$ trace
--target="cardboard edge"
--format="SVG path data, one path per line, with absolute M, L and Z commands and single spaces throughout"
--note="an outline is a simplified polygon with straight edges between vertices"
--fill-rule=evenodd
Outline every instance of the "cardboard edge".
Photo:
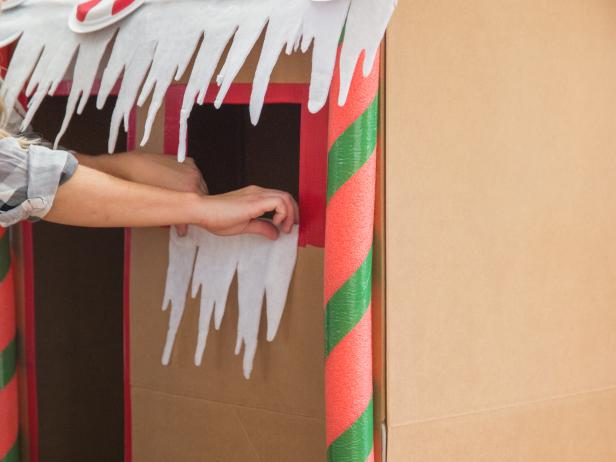
M 386 269 L 385 261 L 386 255 L 386 237 L 385 218 L 386 214 L 385 197 L 385 164 L 386 160 L 385 139 L 385 125 L 386 121 L 385 100 L 385 90 L 386 49 L 384 43 L 380 48 L 381 58 L 380 63 L 379 96 L 379 124 L 378 128 L 376 190 L 375 206 L 374 247 L 372 297 L 373 315 L 373 363 L 374 399 L 374 430 L 375 462 L 385 462 L 387 449 L 387 412 L 386 353 Z

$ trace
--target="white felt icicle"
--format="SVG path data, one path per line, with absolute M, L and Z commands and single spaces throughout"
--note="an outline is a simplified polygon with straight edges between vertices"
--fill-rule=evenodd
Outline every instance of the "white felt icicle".
M 169 364 L 178 328 L 183 314 L 188 290 L 192 279 L 192 296 L 196 297 L 201 289 L 198 337 L 194 360 L 196 365 L 201 365 L 213 316 L 215 329 L 219 329 L 223 319 L 229 291 L 233 277 L 237 274 L 239 312 L 235 354 L 239 354 L 244 348 L 243 373 L 247 380 L 251 375 L 258 342 L 258 335 L 264 298 L 267 323 L 267 341 L 273 341 L 279 328 L 297 256 L 298 226 L 289 234 L 282 233 L 276 241 L 271 241 L 259 236 L 245 235 L 230 237 L 219 237 L 200 228 L 191 226 L 186 237 L 180 237 L 173 228 L 170 233 L 169 264 L 163 307 L 164 311 L 171 305 L 168 330 L 162 360 L 163 365 Z
M 109 152 L 113 152 L 122 121 L 126 130 L 130 113 L 135 105 L 149 104 L 142 145 L 147 142 L 157 113 L 172 82 L 183 77 L 196 50 L 195 60 L 189 76 L 180 116 L 178 159 L 182 162 L 186 155 L 187 120 L 195 103 L 203 104 L 212 79 L 220 86 L 215 99 L 215 107 L 220 106 L 239 71 L 262 34 L 264 39 L 254 79 L 250 105 L 251 121 L 256 124 L 260 116 L 271 74 L 281 52 L 308 51 L 312 46 L 312 69 L 308 107 L 311 112 L 318 112 L 327 102 L 341 31 L 346 27 L 340 62 L 341 90 L 337 101 L 345 103 L 354 70 L 361 55 L 365 52 L 363 72 L 369 74 L 386 27 L 397 0 L 149 0 L 136 11 L 108 27 L 95 32 L 78 34 L 69 29 L 68 20 L 74 8 L 74 0 L 28 0 L 16 7 L 5 11 L 0 16 L 0 47 L 18 41 L 17 49 L 8 70 L 5 83 L 0 91 L 10 112 L 29 78 L 28 92 L 33 94 L 27 121 L 32 120 L 45 95 L 53 94 L 61 79 L 73 80 L 73 84 L 65 118 L 56 143 L 65 131 L 76 107 L 78 114 L 82 111 L 99 71 L 103 72 L 97 106 L 101 108 L 116 83 L 120 81 L 120 88 L 110 127 Z M 222 64 L 220 74 L 213 76 L 218 64 Z M 112 50 L 107 61 L 105 53 L 108 47 Z M 229 51 L 220 62 L 228 45 Z

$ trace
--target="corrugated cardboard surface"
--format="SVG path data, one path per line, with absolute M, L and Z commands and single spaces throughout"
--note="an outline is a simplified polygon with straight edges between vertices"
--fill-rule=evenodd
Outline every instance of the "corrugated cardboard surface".
M 231 289 L 230 300 L 221 331 L 210 332 L 203 366 L 194 367 L 193 358 L 197 338 L 198 304 L 195 299 L 187 305 L 169 368 L 161 366 L 160 361 L 167 325 L 168 314 L 160 311 L 167 261 L 168 229 L 151 229 L 132 231 L 131 274 L 131 369 L 133 436 L 133 458 L 135 462 L 181 460 L 188 461 L 318 461 L 324 459 L 322 315 L 321 300 L 322 251 L 314 248 L 300 249 L 298 266 L 293 281 L 288 304 L 277 339 L 268 344 L 262 328 L 252 379 L 248 382 L 242 377 L 241 356 L 233 355 L 237 321 L 236 286 Z
M 285 311 L 277 338 L 271 343 L 266 342 L 263 324 L 252 377 L 248 382 L 242 376 L 241 357 L 233 356 L 237 322 L 237 290 L 233 283 L 221 331 L 210 331 L 202 367 L 194 367 L 193 360 L 197 337 L 198 301 L 189 299 L 169 367 L 163 367 L 160 362 L 168 321 L 168 312 L 162 313 L 161 308 L 168 257 L 168 229 L 132 230 L 130 284 L 130 333 L 132 421 L 132 450 L 134 462 L 167 462 L 171 460 L 218 462 L 280 461 L 319 462 L 326 458 L 323 385 L 324 358 L 323 325 L 323 250 L 314 248 L 301 248 Z M 156 153 L 162 151 L 162 116 L 158 116 L 152 139 L 145 150 Z M 139 111 L 137 121 L 144 119 Z
M 616 294 L 614 283 L 616 260 L 616 129 L 616 4 L 610 0 L 540 1 L 433 1 L 401 2 L 389 31 L 387 46 L 387 345 L 389 461 L 542 461 L 611 461 L 616 459 L 616 429 L 613 423 L 616 407 Z

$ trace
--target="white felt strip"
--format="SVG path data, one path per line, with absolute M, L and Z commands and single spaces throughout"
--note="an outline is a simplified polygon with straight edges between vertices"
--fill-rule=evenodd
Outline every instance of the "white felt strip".
M 169 244 L 169 263 L 166 283 L 162 307 L 165 312 L 171 306 L 168 330 L 162 360 L 163 365 L 169 364 L 172 351 L 176 336 L 183 314 L 185 308 L 187 293 L 197 250 L 197 241 L 191 237 L 179 238 L 174 228 L 172 228 Z
M 266 298 L 267 340 L 274 341 L 281 320 L 297 256 L 298 229 L 296 225 L 291 234 L 283 234 L 274 242 L 258 236 L 247 235 L 228 237 L 219 237 L 197 227 L 190 226 L 187 237 L 179 237 L 173 228 L 170 233 L 169 262 L 163 308 L 171 307 L 169 326 L 162 359 L 164 366 L 169 363 L 175 339 L 185 307 L 187 293 L 192 276 L 192 296 L 196 297 L 201 290 L 198 337 L 194 361 L 196 365 L 201 365 L 213 316 L 215 329 L 219 329 L 223 319 L 229 291 L 233 278 L 237 272 L 239 312 L 235 353 L 239 354 L 243 348 L 243 374 L 248 379 L 251 374 L 258 343 L 258 336 L 264 297 Z
M 222 104 L 231 84 L 260 36 L 264 33 L 264 41 L 256 71 L 250 105 L 251 122 L 258 122 L 271 74 L 281 52 L 291 53 L 299 48 L 305 53 L 312 46 L 312 70 L 308 108 L 315 113 L 324 106 L 329 93 L 340 35 L 346 23 L 344 43 L 341 54 L 341 90 L 337 100 L 345 102 L 353 73 L 360 55 L 365 51 L 364 74 L 369 73 L 386 26 L 397 0 L 187 0 L 151 1 L 111 27 L 87 34 L 75 34 L 67 27 L 73 4 L 71 0 L 28 0 L 20 6 L 3 12 L 0 18 L 0 45 L 16 40 L 19 42 L 0 93 L 10 111 L 28 78 L 32 75 L 28 90 L 34 94 L 28 118 L 32 118 L 46 94 L 53 91 L 75 58 L 77 64 L 69 77 L 77 83 L 70 99 L 59 140 L 75 110 L 76 100 L 83 93 L 78 112 L 82 109 L 100 67 L 105 67 L 98 102 L 99 109 L 118 80 L 122 76 L 120 92 L 112 118 L 109 145 L 110 153 L 114 149 L 118 131 L 123 120 L 125 127 L 135 102 L 143 106 L 151 96 L 142 144 L 146 143 L 167 89 L 174 79 L 181 78 L 197 49 L 197 55 L 189 79 L 180 117 L 179 161 L 185 158 L 187 121 L 194 103 L 202 104 L 206 91 L 226 47 L 231 45 L 216 80 L 220 87 L 215 99 L 216 108 Z M 108 44 L 114 36 L 110 61 L 101 64 Z

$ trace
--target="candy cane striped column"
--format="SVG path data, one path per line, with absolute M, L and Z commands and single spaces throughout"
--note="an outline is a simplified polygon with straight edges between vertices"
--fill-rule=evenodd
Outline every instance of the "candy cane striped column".
M 363 77 L 360 63 L 357 68 L 346 105 L 340 108 L 332 96 L 330 103 L 329 142 L 325 247 L 325 308 L 326 366 L 325 371 L 326 437 L 329 462 L 361 462 L 374 460 L 373 427 L 372 339 L 371 306 L 372 251 L 374 218 L 378 109 L 379 59 L 368 77 Z M 336 96 L 339 86 L 339 72 L 336 71 L 331 94 Z
M 16 328 L 14 291 L 9 242 L 9 234 L 7 230 L 0 228 L 0 462 L 18 462 L 19 457 L 18 436 L 18 389 L 16 369 Z

